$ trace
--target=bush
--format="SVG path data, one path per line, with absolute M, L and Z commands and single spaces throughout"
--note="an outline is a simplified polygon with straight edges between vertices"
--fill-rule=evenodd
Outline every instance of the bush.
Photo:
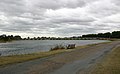
M 65 49 L 65 45 L 64 47 L 61 43 L 61 45 L 57 45 L 54 47 L 50 49 L 50 51 L 57 50 Z

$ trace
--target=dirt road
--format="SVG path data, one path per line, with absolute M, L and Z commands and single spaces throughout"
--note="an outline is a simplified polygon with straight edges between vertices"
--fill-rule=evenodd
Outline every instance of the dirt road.
M 0 70 L 0 74 L 82 74 L 86 72 L 84 71 L 89 71 L 91 66 L 92 66 L 97 62 L 103 58 L 101 57 L 103 57 L 113 49 L 116 45 L 120 45 L 120 41 L 114 41 L 114 42 L 102 44 L 100 44 L 88 47 L 82 49 L 78 49 L 71 52 L 67 52 L 60 54 L 55 55 L 48 57 L 40 59 L 30 61 L 22 63 L 14 64 L 15 65 L 10 65 L 5 67 L 1 67 Z

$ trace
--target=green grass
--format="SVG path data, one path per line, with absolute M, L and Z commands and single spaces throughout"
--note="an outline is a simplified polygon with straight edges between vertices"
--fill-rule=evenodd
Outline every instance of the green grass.
M 113 49 L 111 53 L 106 56 L 101 63 L 96 64 L 96 65 L 93 70 L 90 74 L 120 74 L 120 46 L 116 47 L 118 48 Z

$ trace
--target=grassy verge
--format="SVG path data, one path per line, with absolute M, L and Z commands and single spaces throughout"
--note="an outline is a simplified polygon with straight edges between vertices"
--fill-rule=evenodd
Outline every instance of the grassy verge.
M 96 65 L 93 70 L 90 74 L 120 74 L 120 46 L 116 47 L 115 50 L 114 48 L 112 52 L 105 57 L 101 63 L 96 64 Z

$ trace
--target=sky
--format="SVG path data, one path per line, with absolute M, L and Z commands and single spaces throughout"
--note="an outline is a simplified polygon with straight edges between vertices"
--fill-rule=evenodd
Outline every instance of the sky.
M 23 37 L 29 37 L 27 36 L 34 37 L 41 36 L 54 37 L 58 37 L 75 36 L 79 36 L 85 34 L 105 32 L 110 32 L 120 30 L 120 0 L 0 0 L 0 34 L 16 35 L 20 35 Z

